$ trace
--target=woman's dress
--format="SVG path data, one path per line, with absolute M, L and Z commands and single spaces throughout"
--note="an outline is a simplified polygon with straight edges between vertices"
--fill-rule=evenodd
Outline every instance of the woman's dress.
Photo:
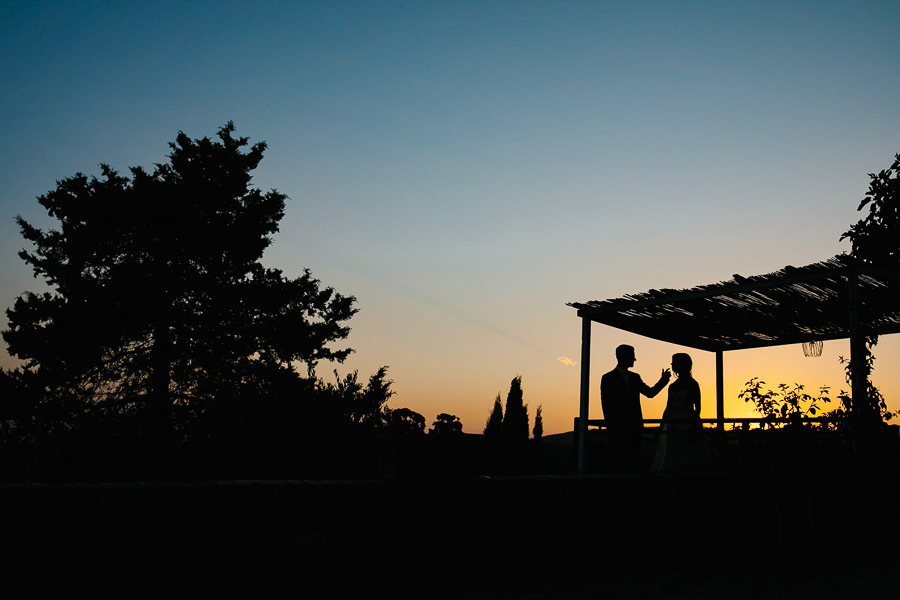
M 699 413 L 696 408 L 700 403 L 700 393 L 699 384 L 693 379 L 675 381 L 669 388 L 667 405 L 663 417 L 663 421 L 660 427 L 659 444 L 651 466 L 652 471 L 669 471 L 710 465 L 712 461 L 710 451 L 704 440 Z

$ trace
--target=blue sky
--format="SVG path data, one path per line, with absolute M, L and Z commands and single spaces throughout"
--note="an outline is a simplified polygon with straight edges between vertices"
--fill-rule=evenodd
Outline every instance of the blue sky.
M 868 173 L 886 168 L 900 149 L 900 8 L 893 2 L 482 2 L 20 2 L 0 8 L 0 101 L 5 117 L 0 139 L 0 305 L 8 307 L 20 292 L 39 286 L 15 254 L 23 244 L 13 220 L 16 215 L 49 226 L 34 198 L 77 171 L 97 175 L 101 161 L 120 169 L 163 161 L 177 132 L 205 137 L 232 119 L 239 134 L 269 143 L 254 183 L 289 195 L 286 218 L 264 262 L 297 276 L 306 266 L 325 284 L 357 297 L 361 313 L 351 321 L 354 357 L 337 369 L 366 375 L 387 364 L 397 393 L 390 406 L 407 406 L 433 420 L 440 411 L 459 415 L 467 432 L 481 432 L 495 396 L 520 374 L 531 413 L 541 404 L 547 431 L 564 431 L 578 411 L 578 369 L 557 359 L 580 359 L 580 324 L 566 302 L 610 298 L 654 288 L 682 288 L 814 262 L 850 248 L 838 238 L 861 214 L 855 211 L 868 186 Z M 823 357 L 811 362 L 795 347 L 726 355 L 726 394 L 732 397 L 749 378 L 841 387 L 840 343 L 828 343 Z M 638 350 L 637 371 L 652 379 L 678 348 L 602 329 L 594 333 L 594 379 L 611 366 L 613 346 L 631 340 Z M 712 357 L 696 352 L 694 370 L 712 407 Z M 883 339 L 875 368 L 900 354 L 900 342 Z M 900 383 L 880 372 L 876 384 L 900 394 Z M 661 412 L 664 399 L 646 402 L 648 417 Z M 591 416 L 600 416 L 596 389 Z M 0 350 L 0 364 L 16 364 Z M 730 414 L 747 410 L 734 400 Z

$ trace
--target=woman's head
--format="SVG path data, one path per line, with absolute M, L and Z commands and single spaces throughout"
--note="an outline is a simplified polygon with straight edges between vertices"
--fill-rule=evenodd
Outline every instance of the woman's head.
M 687 353 L 677 353 L 672 355 L 672 370 L 677 376 L 690 375 L 692 367 L 692 359 Z

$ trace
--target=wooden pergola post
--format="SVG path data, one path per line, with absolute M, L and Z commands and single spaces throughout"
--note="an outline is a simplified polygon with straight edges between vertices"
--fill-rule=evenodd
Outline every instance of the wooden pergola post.
M 851 382 L 851 397 L 852 409 L 855 410 L 865 394 L 865 382 L 863 369 L 859 368 L 865 357 L 865 340 L 861 332 L 859 314 L 858 279 L 856 272 L 849 272 L 848 278 L 849 320 L 850 346 Z
M 582 317 L 582 333 L 581 366 L 579 428 L 578 434 L 577 463 L 578 474 L 582 474 L 586 471 L 587 461 L 586 453 L 589 413 L 590 369 L 591 321 L 590 317 Z
M 847 276 L 848 283 L 849 317 L 851 386 L 851 433 L 856 451 L 860 452 L 860 444 L 865 442 L 866 427 L 870 421 L 872 408 L 869 404 L 867 385 L 866 360 L 866 340 L 859 313 L 860 309 L 857 272 L 853 270 Z
M 723 350 L 716 350 L 716 404 L 717 426 L 720 431 L 724 431 L 724 379 Z

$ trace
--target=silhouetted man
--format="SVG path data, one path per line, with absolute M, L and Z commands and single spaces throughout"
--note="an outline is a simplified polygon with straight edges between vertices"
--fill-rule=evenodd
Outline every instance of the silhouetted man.
M 613 469 L 619 472 L 642 470 L 641 442 L 643 426 L 640 394 L 652 398 L 662 390 L 671 378 L 670 370 L 664 368 L 658 382 L 652 387 L 647 386 L 637 373 L 629 371 L 636 361 L 634 349 L 631 345 L 619 345 L 615 351 L 617 362 L 616 368 L 601 377 L 601 405 L 609 436 L 611 461 Z

